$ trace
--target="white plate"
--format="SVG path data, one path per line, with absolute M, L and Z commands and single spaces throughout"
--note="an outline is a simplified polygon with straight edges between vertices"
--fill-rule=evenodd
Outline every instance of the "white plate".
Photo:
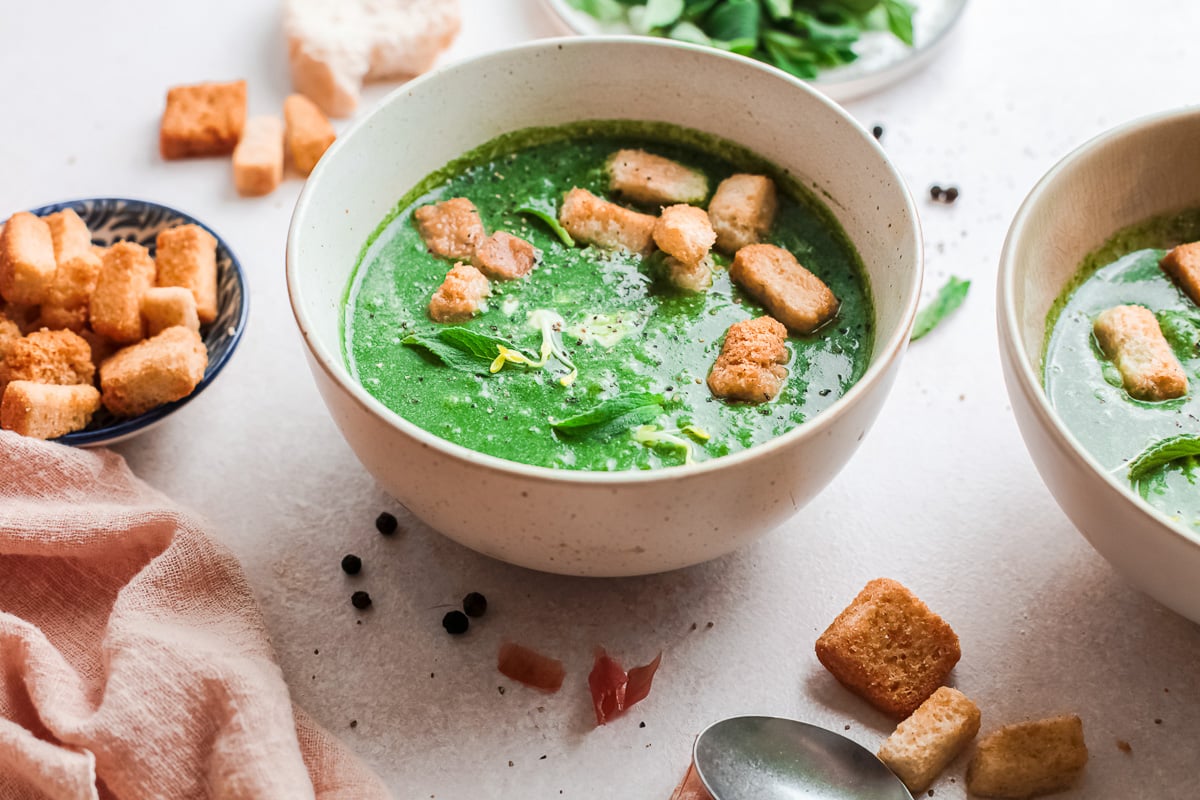
M 854 47 L 860 58 L 851 64 L 822 71 L 819 77 L 809 82 L 833 100 L 843 102 L 872 93 L 901 80 L 928 64 L 948 39 L 948 35 L 962 16 L 968 0 L 916 0 L 917 11 L 914 17 L 914 47 L 909 48 L 887 32 L 866 33 Z M 633 32 L 625 22 L 603 23 L 571 6 L 567 0 L 543 0 L 564 31 L 583 35 L 628 34 Z

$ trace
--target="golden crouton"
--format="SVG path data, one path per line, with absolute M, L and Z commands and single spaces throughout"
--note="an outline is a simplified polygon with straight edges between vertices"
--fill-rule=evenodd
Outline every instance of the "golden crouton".
M 720 183 L 708 207 L 708 213 L 717 237 L 717 245 L 722 251 L 733 253 L 748 245 L 758 243 L 770 230 L 777 208 L 777 197 L 773 181 L 765 176 L 744 174 L 735 174 Z
M 55 259 L 58 264 L 83 255 L 91 255 L 91 236 L 86 224 L 73 209 L 69 208 L 47 215 L 44 219 L 51 233 Z
M 1107 309 L 1094 320 L 1093 331 L 1105 356 L 1113 361 L 1121 375 L 1125 389 L 1134 398 L 1147 401 L 1159 401 L 1185 396 L 1189 389 L 1187 376 L 1166 339 L 1153 312 L 1141 306 L 1124 305 Z
M 323 154 L 336 138 L 336 134 L 327 117 L 310 99 L 301 94 L 293 94 L 286 98 L 284 105 L 284 115 L 286 123 L 286 142 L 293 164 L 302 175 L 309 175 Z
M 469 260 L 474 254 L 476 249 L 486 236 L 482 221 L 474 204 L 466 198 L 454 198 L 439 203 L 421 207 L 415 210 L 413 216 L 421 236 L 430 252 L 439 257 L 457 260 Z
M 98 280 L 89 302 L 89 318 L 93 329 L 99 334 L 120 343 L 136 342 L 144 337 L 144 328 L 140 310 L 141 295 L 154 285 L 156 271 L 155 264 L 145 247 L 133 242 L 119 242 L 111 247 L 102 264 Z
M 610 190 L 636 202 L 654 205 L 703 202 L 708 192 L 707 177 L 702 173 L 688 168 L 672 160 L 637 149 L 622 149 L 611 155 L 607 163 Z
M 36 305 L 41 303 L 53 278 L 56 267 L 53 242 L 49 226 L 41 219 L 27 212 L 19 212 L 12 215 L 0 231 L 0 296 L 10 303 L 26 305 Z
M 181 286 L 191 290 L 196 301 L 197 311 L 201 323 L 207 324 L 215 320 L 218 312 L 216 248 L 217 241 L 206 229 L 194 224 L 185 224 L 158 233 L 156 242 L 157 286 Z
M 83 330 L 77 334 L 86 341 L 90 347 L 91 359 L 94 369 L 98 372 L 101 364 L 120 349 L 121 345 L 96 333 L 89 328 Z
M 86 427 L 100 404 L 100 393 L 91 385 L 50 385 L 21 380 L 12 382 L 7 385 L 0 400 L 0 428 L 38 439 L 52 439 Z
M 181 326 L 174 326 L 151 338 L 124 348 L 103 362 L 100 369 L 100 382 L 103 405 L 116 416 L 136 416 L 163 404 L 181 399 L 191 393 L 202 379 L 207 365 L 207 352 L 198 332 Z
M 965 748 L 979 731 L 981 715 L 978 707 L 958 690 L 943 686 L 936 691 L 909 717 L 900 724 L 880 748 L 878 756 L 905 784 L 912 793 L 917 794 L 925 790 L 934 780 Z
M 1080 717 L 1071 715 L 1006 726 L 983 738 L 969 764 L 966 779 L 970 793 L 989 797 L 1012 798 L 1028 798 L 1065 790 L 1075 782 L 1089 759 Z
M 91 360 L 91 349 L 87 342 L 75 333 L 67 330 L 52 331 L 43 329 L 18 339 L 9 346 L 5 358 L 0 364 L 0 390 L 10 381 L 23 380 L 55 385 L 91 384 L 94 377 L 94 366 Z
M 39 324 L 54 329 L 66 328 L 77 332 L 83 330 L 88 321 L 90 297 L 97 283 L 102 260 L 93 250 L 90 234 L 86 225 L 73 210 L 67 209 L 45 217 L 51 232 L 57 265 L 54 277 L 47 289 L 40 310 Z
M 790 252 L 774 245 L 759 244 L 744 247 L 738 251 L 730 268 L 730 277 L 794 333 L 810 334 L 835 315 L 838 307 L 838 301 L 826 284 L 802 266 Z
M 481 308 L 484 298 L 490 295 L 490 285 L 487 278 L 476 267 L 458 262 L 447 274 L 443 282 L 431 298 L 429 305 L 429 315 L 436 322 L 449 322 L 462 321 L 470 318 Z
M 242 196 L 263 196 L 273 191 L 282 180 L 284 160 L 283 125 L 278 117 L 268 115 L 250 118 L 246 123 L 243 134 L 234 151 L 232 160 L 235 187 Z
M 636 212 L 602 199 L 583 189 L 573 188 L 565 197 L 559 213 L 559 221 L 574 239 L 609 249 L 621 249 L 644 255 L 648 254 L 654 246 L 652 238 L 656 217 Z
M 686 263 L 668 255 L 664 260 L 667 280 L 678 289 L 688 292 L 700 292 L 706 290 L 712 283 L 712 272 L 714 264 L 711 256 L 706 256 L 695 263 Z
M 653 229 L 653 237 L 658 248 L 683 264 L 696 264 L 707 256 L 717 237 L 704 210 L 693 206 L 685 205 L 674 205 L 663 209 Z
M 10 319 L 0 310 L 0 364 L 2 364 L 12 347 L 23 335 L 18 323 Z
M 226 83 L 207 83 L 169 88 L 160 128 L 160 152 L 164 159 L 175 159 L 194 156 L 227 155 L 232 153 L 242 133 L 246 116 L 246 81 L 240 80 Z
M 49 327 L 39 324 L 39 306 L 10 303 L 0 303 L 0 310 L 7 319 L 17 324 L 23 336 L 38 330 L 44 327 Z
M 1160 266 L 1167 273 L 1195 304 L 1200 305 L 1200 241 L 1176 246 L 1161 260 Z
M 950 626 L 900 583 L 882 577 L 870 582 L 817 640 L 815 647 L 817 657 L 839 682 L 886 714 L 904 718 L 913 712 L 943 684 L 960 657 L 959 639 Z
M 500 280 L 512 280 L 526 276 L 533 270 L 537 256 L 537 250 L 529 242 L 505 232 L 498 232 L 483 240 L 478 246 L 472 259 L 472 264 L 489 278 Z
M 146 290 L 141 299 L 141 312 L 146 325 L 147 335 L 152 337 L 171 327 L 180 326 L 199 332 L 200 325 L 194 297 L 188 289 L 181 287 L 157 287 Z
M 779 322 L 768 316 L 740 321 L 729 327 L 720 353 L 707 380 L 709 388 L 716 397 L 750 403 L 766 402 L 777 396 L 787 376 L 786 364 L 789 356 L 785 343 L 787 331 Z

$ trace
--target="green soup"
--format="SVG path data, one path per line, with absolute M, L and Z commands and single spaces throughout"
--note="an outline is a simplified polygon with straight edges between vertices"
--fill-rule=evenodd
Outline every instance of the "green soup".
M 343 353 L 354 377 L 386 406 L 428 432 L 480 452 L 526 464 L 581 470 L 651 469 L 701 461 L 741 451 L 784 433 L 827 409 L 863 375 L 871 356 L 874 322 L 871 300 L 858 255 L 828 210 L 787 175 L 746 150 L 697 132 L 663 124 L 600 121 L 508 134 L 445 166 L 405 195 L 368 241 L 346 292 Z M 779 208 L 767 242 L 784 247 L 827 284 L 841 302 L 836 318 L 809 336 L 788 337 L 789 377 L 776 400 L 755 406 L 723 402 L 712 396 L 705 380 L 730 324 L 765 313 L 732 282 L 719 256 L 711 288 L 699 294 L 680 293 L 656 278 L 652 260 L 590 246 L 566 246 L 542 220 L 516 210 L 532 203 L 555 212 L 565 192 L 576 186 L 607 198 L 606 158 L 619 148 L 641 148 L 705 172 L 711 190 L 732 173 L 745 172 L 770 175 L 778 188 Z M 404 340 L 435 335 L 446 326 L 430 320 L 426 307 L 452 264 L 428 253 L 411 217 L 416 207 L 457 196 L 474 202 L 489 233 L 502 230 L 531 242 L 542 254 L 531 275 L 516 281 L 494 281 L 485 309 L 460 327 L 506 340 L 528 355 L 537 356 L 542 339 L 536 322 L 552 311 L 563 319 L 560 344 L 578 371 L 573 383 L 561 362 L 534 370 L 507 363 L 496 373 L 454 370 Z M 561 433 L 550 425 L 633 393 L 655 393 L 664 398 L 659 412 L 598 436 Z
M 1045 388 L 1051 403 L 1068 428 L 1104 468 L 1123 478 L 1128 476 L 1128 463 L 1157 441 L 1183 434 L 1200 434 L 1200 311 L 1159 267 L 1159 260 L 1175 245 L 1200 239 L 1200 210 L 1156 218 L 1120 232 L 1084 262 L 1078 276 L 1058 300 L 1050 313 L 1044 360 Z M 1183 397 L 1158 403 L 1135 400 L 1124 390 L 1119 372 L 1103 355 L 1091 331 L 1096 316 L 1105 309 L 1124 304 L 1144 306 L 1153 311 L 1189 379 L 1189 393 Z M 1195 458 L 1184 457 L 1157 467 L 1134 488 L 1151 504 L 1185 526 L 1200 530 L 1200 469 Z

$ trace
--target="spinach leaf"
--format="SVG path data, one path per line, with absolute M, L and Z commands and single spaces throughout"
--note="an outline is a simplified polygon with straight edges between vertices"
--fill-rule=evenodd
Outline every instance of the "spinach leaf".
M 760 6 L 758 0 L 727 0 L 713 9 L 709 15 L 706 31 L 711 38 L 733 52 L 740 52 L 748 47 L 751 53 L 757 45 L 761 18 Z
M 684 21 L 674 26 L 669 33 L 669 38 L 679 41 L 709 46 L 712 46 L 713 42 L 704 31 L 692 22 Z
M 1148 497 L 1149 485 L 1147 479 L 1152 477 L 1157 470 L 1176 460 L 1200 456 L 1200 436 L 1191 434 L 1182 434 L 1162 439 L 1150 445 L 1128 463 L 1128 478 L 1132 486 L 1137 489 L 1143 498 Z
M 575 436 L 587 436 L 595 438 L 607 438 L 616 433 L 653 420 L 663 412 L 664 397 L 660 394 L 636 393 L 616 396 L 603 401 L 588 411 L 562 420 L 550 420 L 551 427 L 560 434 Z
M 485 375 L 490 373 L 494 360 L 506 350 L 520 352 L 512 343 L 501 338 L 459 327 L 440 328 L 434 335 L 412 334 L 402 339 L 401 344 L 421 348 L 443 364 L 457 370 Z
M 615 0 L 568 0 L 569 4 L 575 8 L 602 22 L 611 23 L 623 19 L 625 12 L 624 6 L 629 4 L 619 2 Z
M 793 0 L 763 0 L 763 3 L 770 18 L 777 21 L 789 18 L 793 12 Z
M 530 199 L 516 209 L 517 213 L 532 216 L 540 220 L 549 227 L 552 232 L 568 247 L 575 247 L 574 239 L 559 222 L 552 202 L 544 199 Z
M 915 7 L 904 0 L 882 0 L 882 5 L 886 12 L 889 30 L 898 38 L 911 48 L 914 44 L 913 19 Z
M 916 341 L 930 332 L 946 317 L 958 308 L 967 297 L 971 281 L 952 276 L 940 290 L 932 302 L 920 310 L 917 315 L 910 341 Z
M 684 0 L 646 0 L 645 4 L 641 9 L 635 8 L 630 10 L 630 21 L 636 32 L 646 34 L 654 30 L 669 27 L 678 21 L 684 10 Z

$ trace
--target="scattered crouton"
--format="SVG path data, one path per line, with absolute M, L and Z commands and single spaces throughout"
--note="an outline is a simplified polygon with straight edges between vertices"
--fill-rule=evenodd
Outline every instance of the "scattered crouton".
M 573 188 L 565 197 L 560 210 L 559 218 L 562 225 L 574 239 L 609 249 L 620 249 L 644 255 L 648 254 L 654 247 L 653 232 L 657 217 L 636 212 L 600 198 L 585 189 Z
M 443 282 L 431 299 L 429 306 L 429 315 L 436 322 L 449 322 L 462 321 L 470 318 L 481 308 L 484 298 L 490 295 L 490 285 L 487 278 L 476 268 L 470 265 L 458 263 L 447 274 Z
M 664 260 L 665 276 L 669 282 L 678 289 L 687 292 L 702 292 L 712 285 L 713 260 L 709 255 L 694 263 L 685 263 L 668 255 Z
M 153 337 L 170 327 L 181 326 L 199 333 L 200 325 L 194 297 L 188 289 L 181 287 L 157 287 L 146 290 L 141 299 L 141 312 L 146 325 L 147 336 Z
M 176 325 L 151 338 L 124 348 L 105 361 L 100 368 L 101 401 L 109 411 L 118 416 L 137 416 L 163 404 L 181 399 L 191 393 L 202 379 L 207 365 L 207 351 L 197 331 Z
M 834 316 L 838 308 L 838 301 L 826 284 L 800 264 L 790 252 L 774 245 L 758 244 L 745 246 L 738 251 L 730 268 L 730 277 L 793 332 L 800 334 L 811 333 Z
M 958 638 L 950 626 L 900 583 L 881 577 L 870 582 L 817 640 L 815 648 L 817 657 L 839 682 L 885 713 L 899 718 L 911 714 L 943 684 L 961 655 Z
M 777 198 L 774 184 L 771 179 L 761 175 L 735 174 L 720 183 L 708 207 L 708 213 L 717 237 L 717 246 L 724 252 L 735 253 L 743 247 L 760 242 L 770 229 L 777 209 Z
M 175 226 L 159 233 L 156 242 L 157 286 L 182 286 L 191 290 L 196 301 L 197 311 L 201 323 L 206 324 L 215 320 L 218 312 L 217 288 L 216 240 L 206 229 L 194 224 Z
M 978 707 L 958 690 L 943 686 L 938 689 L 909 717 L 901 722 L 880 748 L 878 756 L 905 784 L 914 795 L 924 791 L 934 780 L 965 748 L 979 731 L 981 715 Z
M 607 163 L 610 190 L 636 202 L 653 205 L 702 203 L 708 192 L 707 178 L 703 173 L 688 168 L 678 162 L 637 149 L 622 149 L 612 154 Z
M 228 155 L 232 153 L 242 133 L 246 117 L 246 81 L 240 80 L 226 83 L 207 83 L 169 88 L 160 128 L 160 151 L 163 158 L 172 159 L 196 156 Z
M 56 267 L 53 242 L 49 226 L 45 221 L 27 212 L 19 212 L 12 215 L 0 231 L 0 296 L 10 303 L 33 305 L 41 303 L 54 276 Z
M 140 310 L 141 295 L 154 285 L 156 270 L 154 261 L 145 247 L 133 242 L 119 242 L 111 247 L 102 264 L 97 283 L 89 302 L 89 317 L 92 328 L 99 334 L 119 343 L 136 342 L 144 337 L 144 328 Z
M 456 260 L 470 260 L 474 255 L 476 249 L 486 236 L 482 221 L 474 204 L 466 198 L 455 198 L 438 203 L 420 207 L 413 214 L 420 234 L 430 252 L 439 257 Z
M 1027 798 L 1063 791 L 1075 782 L 1089 760 L 1080 717 L 1071 715 L 1006 726 L 981 739 L 969 765 L 966 778 L 969 791 L 982 796 L 1006 798 Z
M 526 276 L 533 270 L 537 257 L 537 250 L 529 242 L 505 232 L 497 232 L 482 241 L 477 247 L 472 260 L 473 265 L 490 278 L 500 280 L 512 280 Z
M 51 439 L 85 428 L 100 405 L 100 393 L 91 384 L 63 385 L 51 385 L 21 380 L 8 383 L 0 400 L 0 428 L 38 439 Z
M 294 94 L 286 98 L 284 105 L 284 115 L 286 123 L 286 139 L 288 151 L 297 170 L 304 175 L 310 174 L 320 158 L 336 138 L 336 134 L 328 119 L 310 99 L 300 94 Z
M 1172 249 L 1160 262 L 1161 267 L 1189 297 L 1193 303 L 1200 305 L 1200 241 L 1180 245 Z
M 658 248 L 683 264 L 696 264 L 708 255 L 717 238 L 705 210 L 693 206 L 680 204 L 664 208 L 653 229 L 653 237 Z
M 11 343 L 3 360 L 0 364 L 0 393 L 6 384 L 12 381 L 23 380 L 56 385 L 91 384 L 94 377 L 94 366 L 91 361 L 91 349 L 87 342 L 75 333 L 65 330 L 41 330 L 27 335 Z
M 271 193 L 282 181 L 284 160 L 284 141 L 283 124 L 277 116 L 255 116 L 247 121 L 243 134 L 234 151 L 232 160 L 234 181 L 237 191 L 244 196 L 262 196 Z
M 713 800 L 711 795 L 704 786 L 695 768 L 695 764 L 691 763 L 683 779 L 671 796 L 669 800 Z
M 785 343 L 787 332 L 784 326 L 768 315 L 734 323 L 728 330 L 720 353 L 708 378 L 708 385 L 713 394 L 719 398 L 750 403 L 764 403 L 777 396 L 787 376 L 786 363 L 789 356 Z
M 1105 356 L 1113 361 L 1121 375 L 1125 389 L 1134 398 L 1147 401 L 1159 401 L 1185 396 L 1189 389 L 1187 376 L 1163 334 L 1154 313 L 1142 306 L 1124 305 L 1107 309 L 1096 317 L 1093 327 L 1094 334 Z

